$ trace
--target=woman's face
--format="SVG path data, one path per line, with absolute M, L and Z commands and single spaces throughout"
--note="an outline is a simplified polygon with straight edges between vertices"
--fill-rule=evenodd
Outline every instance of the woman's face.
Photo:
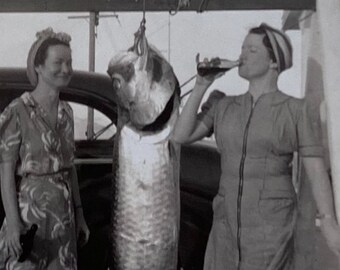
M 263 39 L 264 35 L 250 33 L 246 37 L 243 43 L 240 58 L 239 75 L 243 78 L 250 80 L 254 78 L 258 78 L 266 74 L 271 67 L 272 61 L 270 57 L 267 49 L 263 43 Z
M 71 78 L 73 72 L 72 65 L 72 61 L 71 50 L 69 47 L 59 44 L 61 45 L 53 45 L 48 47 L 47 52 L 46 58 L 44 64 L 40 65 L 36 68 L 37 74 L 38 72 L 39 81 L 43 81 L 50 86 L 58 89 L 67 86 Z

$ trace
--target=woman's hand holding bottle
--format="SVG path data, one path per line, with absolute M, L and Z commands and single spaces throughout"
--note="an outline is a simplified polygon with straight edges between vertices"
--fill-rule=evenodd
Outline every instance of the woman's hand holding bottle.
M 22 252 L 22 248 L 20 242 L 20 235 L 25 231 L 22 222 L 18 221 L 19 222 L 13 222 L 13 224 L 8 224 L 6 234 L 5 244 L 7 247 L 7 251 L 12 255 L 18 258 L 19 258 Z
M 208 60 L 208 58 L 204 58 L 202 63 L 199 59 L 199 54 L 197 54 L 196 57 L 197 71 L 197 75 L 196 84 L 208 87 L 217 79 L 224 75 L 225 73 L 226 72 L 235 67 L 239 66 L 239 60 L 233 61 L 225 59 L 220 59 L 219 57 L 215 57 Z

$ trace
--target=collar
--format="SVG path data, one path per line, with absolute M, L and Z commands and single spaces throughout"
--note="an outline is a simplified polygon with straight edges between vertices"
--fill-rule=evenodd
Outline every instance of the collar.
M 37 108 L 38 104 L 36 100 L 33 97 L 30 92 L 24 92 L 26 93 L 22 94 L 21 98 L 26 106 L 28 106 L 32 108 Z M 58 110 L 58 115 L 60 115 L 66 111 L 66 105 L 64 101 L 60 100 L 59 99 Z
M 36 104 L 32 96 L 29 92 L 24 92 L 26 93 L 22 94 L 21 98 L 26 106 L 28 106 L 34 108 L 36 107 Z
M 268 100 L 269 104 L 273 106 L 275 106 L 283 103 L 292 97 L 284 93 L 279 90 L 277 90 L 277 91 L 264 94 L 263 94 L 258 98 L 260 99 L 264 99 Z M 239 105 L 241 105 L 246 101 L 251 99 L 253 97 L 252 96 L 248 90 L 247 92 L 241 95 L 237 96 L 234 97 L 234 102 Z

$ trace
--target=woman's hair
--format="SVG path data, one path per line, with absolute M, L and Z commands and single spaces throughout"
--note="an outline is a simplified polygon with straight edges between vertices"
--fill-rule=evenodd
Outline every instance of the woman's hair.
M 263 43 L 269 53 L 270 58 L 277 64 L 277 69 L 279 73 L 291 67 L 292 65 L 292 61 L 293 49 L 289 37 L 282 31 L 278 29 L 272 27 L 264 23 L 263 22 L 260 26 L 250 29 L 248 33 L 263 35 Z
M 37 51 L 34 61 L 34 66 L 44 65 L 42 64 L 44 64 L 47 57 L 48 48 L 52 46 L 59 45 L 63 45 L 69 48 L 70 48 L 70 44 L 59 39 L 55 38 L 48 38 L 42 43 Z
M 250 34 L 264 35 L 263 39 L 263 43 L 265 47 L 266 47 L 269 54 L 271 60 L 276 63 L 277 61 L 274 53 L 273 48 L 271 44 L 268 36 L 267 35 L 266 30 L 261 24 L 259 27 L 255 27 L 250 29 L 249 31 L 249 35 Z
M 47 57 L 48 47 L 55 45 L 62 45 L 66 46 L 70 48 L 71 37 L 67 34 L 63 32 L 55 33 L 50 27 L 36 33 L 36 41 L 32 45 L 29 51 L 27 59 L 27 66 L 26 73 L 31 85 L 36 86 L 38 82 L 38 76 L 35 69 L 38 65 L 44 64 Z

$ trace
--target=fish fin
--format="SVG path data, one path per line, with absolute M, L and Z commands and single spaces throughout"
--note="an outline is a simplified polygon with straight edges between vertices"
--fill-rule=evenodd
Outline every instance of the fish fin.
M 113 155 L 112 170 L 113 177 L 112 182 L 112 199 L 113 197 L 112 204 L 116 203 L 115 202 L 115 200 L 116 182 L 119 171 L 119 144 L 121 133 L 121 131 L 124 126 L 129 120 L 127 111 L 119 106 L 117 108 L 117 126 L 116 133 L 114 137 Z M 114 209 L 114 205 L 112 205 L 112 209 Z

